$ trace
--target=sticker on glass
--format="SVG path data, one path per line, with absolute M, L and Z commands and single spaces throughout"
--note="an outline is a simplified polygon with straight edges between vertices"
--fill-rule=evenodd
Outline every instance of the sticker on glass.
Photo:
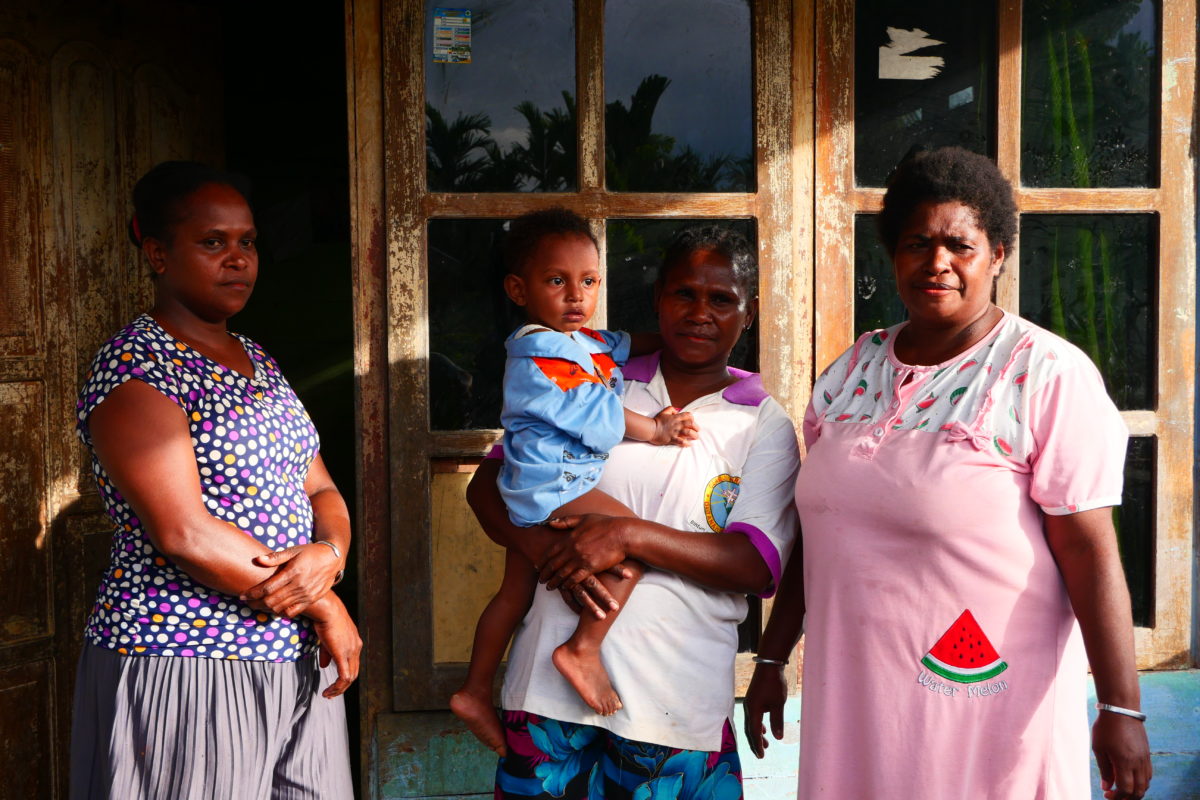
M 886 27 L 889 43 L 879 48 L 879 79 L 926 80 L 937 77 L 944 65 L 944 59 L 936 56 L 922 56 L 908 55 L 912 52 L 945 43 L 930 37 L 924 30 L 915 28 L 910 30 Z
M 433 23 L 433 62 L 438 63 L 471 63 L 471 30 L 472 10 L 463 8 L 435 8 Z

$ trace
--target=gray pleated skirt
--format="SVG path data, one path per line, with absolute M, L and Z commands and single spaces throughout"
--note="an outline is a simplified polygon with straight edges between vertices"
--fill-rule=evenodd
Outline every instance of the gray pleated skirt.
M 320 671 L 315 658 L 286 663 L 183 657 L 127 656 L 86 643 L 80 658 L 75 694 L 71 749 L 70 797 L 74 800 L 346 800 L 353 798 L 343 697 L 328 700 L 319 693 L 337 677 L 333 664 Z

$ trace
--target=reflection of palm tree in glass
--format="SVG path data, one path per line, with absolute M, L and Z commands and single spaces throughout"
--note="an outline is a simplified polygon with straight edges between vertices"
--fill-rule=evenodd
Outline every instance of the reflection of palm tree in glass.
M 490 138 L 491 119 L 485 114 L 458 115 L 449 125 L 433 105 L 427 104 L 426 146 L 429 189 L 436 191 L 472 191 L 513 189 L 515 184 L 505 168 L 508 163 L 494 140 Z
M 532 101 L 524 101 L 515 108 L 526 120 L 528 130 L 525 144 L 515 143 L 509 153 L 524 182 L 536 191 L 562 191 L 574 186 L 577 168 L 576 125 L 577 118 L 574 97 L 568 92 L 562 91 L 565 109 L 555 108 L 543 113 Z
M 605 118 L 606 173 L 608 188 L 617 191 L 703 191 L 720 190 L 724 185 L 736 184 L 728 188 L 745 189 L 738 171 L 725 169 L 735 161 L 730 155 L 721 154 L 705 158 L 688 146 L 675 153 L 675 138 L 652 132 L 653 117 L 660 99 L 670 84 L 670 79 L 661 75 L 649 75 L 641 81 L 627 107 L 620 99 L 607 104 Z
M 459 114 L 449 123 L 433 105 L 427 104 L 426 145 L 429 188 L 434 191 L 566 191 L 575 186 L 577 167 L 577 109 L 572 93 L 562 91 L 564 106 L 544 111 L 528 100 L 515 107 L 527 123 L 524 143 L 516 142 L 506 150 L 491 137 L 491 119 L 485 114 Z M 650 75 L 642 80 L 627 105 L 619 100 L 606 104 L 606 168 L 608 188 L 619 191 L 744 191 L 753 183 L 753 159 L 748 155 L 736 157 L 723 153 L 705 157 L 687 146 L 677 150 L 674 137 L 652 132 L 654 113 L 671 80 L 661 75 Z

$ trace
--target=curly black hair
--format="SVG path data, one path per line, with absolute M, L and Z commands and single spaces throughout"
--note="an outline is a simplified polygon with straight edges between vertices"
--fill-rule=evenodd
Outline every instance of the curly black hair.
M 540 241 L 547 236 L 560 235 L 576 235 L 586 237 L 599 251 L 599 245 L 586 220 L 574 212 L 562 207 L 553 207 L 528 213 L 513 220 L 510 224 L 502 248 L 503 263 L 507 273 L 521 275 L 528 265 L 528 261 Z
M 671 269 L 696 250 L 711 250 L 729 258 L 735 282 L 745 291 L 748 298 L 758 297 L 758 265 L 755 251 L 745 236 L 733 229 L 715 224 L 705 224 L 684 228 L 676 233 L 664 252 L 663 262 L 656 281 L 657 286 L 661 287 Z
M 1006 252 L 1011 251 L 1017 230 L 1017 212 L 1011 185 L 991 159 L 983 155 L 958 147 L 945 147 L 934 150 L 918 152 L 902 160 L 888 179 L 882 210 L 877 219 L 878 236 L 890 255 L 894 256 L 903 227 L 916 207 L 923 202 L 958 202 L 972 209 L 993 248 L 1002 244 Z
M 151 238 L 170 244 L 172 229 L 183 217 L 182 207 L 186 198 L 204 186 L 212 184 L 228 186 L 239 192 L 250 206 L 250 182 L 245 176 L 192 161 L 168 161 L 157 164 L 138 180 L 133 191 L 134 216 L 127 225 L 131 243 L 140 248 L 144 239 Z

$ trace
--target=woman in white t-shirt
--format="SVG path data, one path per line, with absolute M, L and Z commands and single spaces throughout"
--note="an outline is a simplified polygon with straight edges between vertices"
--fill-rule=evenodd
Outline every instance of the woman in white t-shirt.
M 664 350 L 629 361 L 625 368 L 627 408 L 652 416 L 669 405 L 692 413 L 701 434 L 688 448 L 658 447 L 627 440 L 613 449 L 599 488 L 634 510 L 639 518 L 589 516 L 560 520 L 554 527 L 517 528 L 509 520 L 495 486 L 499 459 L 485 461 L 468 490 L 468 500 L 493 539 L 524 554 L 550 588 L 562 588 L 574 609 L 553 593 L 539 592 L 513 643 L 502 698 L 507 754 L 497 765 L 497 798 L 631 798 L 636 795 L 735 800 L 741 797 L 741 771 L 731 726 L 736 629 L 746 612 L 745 594 L 771 595 L 789 555 L 797 529 L 791 491 L 800 460 L 794 428 L 783 409 L 764 391 L 759 376 L 728 367 L 730 351 L 757 314 L 756 268 L 753 252 L 744 237 L 715 225 L 682 231 L 667 250 L 654 293 Z M 594 713 L 555 669 L 550 654 L 574 630 L 580 608 L 598 615 L 606 599 L 595 576 L 629 558 L 647 564 L 647 571 L 605 640 L 601 658 L 625 706 L 611 717 Z

